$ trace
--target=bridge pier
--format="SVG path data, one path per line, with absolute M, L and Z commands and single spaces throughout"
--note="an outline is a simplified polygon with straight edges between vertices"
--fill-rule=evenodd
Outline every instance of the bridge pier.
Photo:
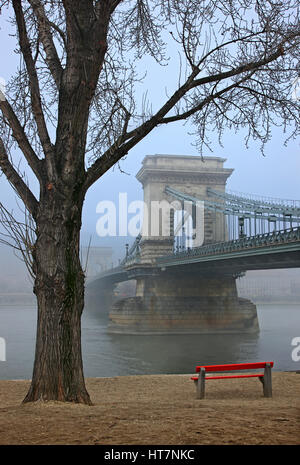
M 108 331 L 112 333 L 137 334 L 186 334 L 198 333 L 202 334 L 217 333 L 251 333 L 259 331 L 256 306 L 249 300 L 238 297 L 236 286 L 236 278 L 232 276 L 222 276 L 214 275 L 208 276 L 179 275 L 162 273 L 156 276 L 149 276 L 137 279 L 136 296 L 118 301 L 113 306 L 109 315 L 110 321 Z

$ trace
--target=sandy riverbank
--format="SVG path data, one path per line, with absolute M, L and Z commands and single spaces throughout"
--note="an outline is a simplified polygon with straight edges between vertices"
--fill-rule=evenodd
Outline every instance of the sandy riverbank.
M 86 384 L 94 405 L 90 407 L 82 405 L 66 404 L 54 402 L 21 405 L 29 385 L 29 381 L 0 381 L 0 444 L 20 445 L 27 444 L 120 444 L 150 445 L 245 444 L 288 444 L 300 444 L 300 374 L 291 372 L 287 373 L 273 372 L 273 399 L 263 398 L 261 382 L 256 378 L 207 381 L 205 400 L 196 400 L 194 384 L 188 375 L 158 375 L 87 379 Z

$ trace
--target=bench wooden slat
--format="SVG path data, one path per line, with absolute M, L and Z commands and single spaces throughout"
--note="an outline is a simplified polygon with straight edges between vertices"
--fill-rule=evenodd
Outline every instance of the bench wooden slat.
M 224 379 L 237 378 L 241 378 L 258 377 L 264 377 L 264 374 L 250 374 L 248 375 L 243 375 L 221 376 L 213 376 L 205 377 L 205 380 L 214 379 Z M 197 377 L 192 377 L 191 379 L 195 381 L 198 381 L 199 378 Z
M 197 366 L 196 368 L 196 372 L 200 372 L 201 367 L 205 368 L 206 373 L 207 372 L 211 372 L 230 371 L 240 370 L 251 369 L 258 369 L 265 368 L 266 364 L 267 363 L 269 363 L 272 368 L 273 366 L 273 362 L 257 362 L 259 363 L 254 363 L 232 364 L 219 365 Z

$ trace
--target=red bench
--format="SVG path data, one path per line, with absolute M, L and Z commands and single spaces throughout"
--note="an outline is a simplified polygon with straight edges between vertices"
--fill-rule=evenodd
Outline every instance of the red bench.
M 191 378 L 196 384 L 196 391 L 198 399 L 203 399 L 205 396 L 205 381 L 208 380 L 219 379 L 242 378 L 257 377 L 262 382 L 263 386 L 263 392 L 265 397 L 272 397 L 272 383 L 271 370 L 275 362 L 259 362 L 257 363 L 229 364 L 223 365 L 219 365 L 197 366 L 195 371 L 200 374 Z M 264 369 L 264 373 L 246 374 L 238 374 L 222 376 L 206 376 L 207 372 L 211 373 L 226 372 L 247 370 L 248 371 L 254 369 Z

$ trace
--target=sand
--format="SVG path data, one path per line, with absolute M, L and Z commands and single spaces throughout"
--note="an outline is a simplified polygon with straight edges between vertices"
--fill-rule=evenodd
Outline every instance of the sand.
M 190 379 L 190 375 L 163 375 L 129 376 L 110 378 L 90 378 L 85 381 L 94 406 L 56 402 L 37 402 L 30 404 L 21 404 L 29 386 L 29 381 L 0 381 L 0 445 L 7 445 L 188 445 L 300 445 L 300 374 L 293 372 L 273 372 L 273 398 L 263 398 L 261 382 L 256 378 L 207 381 L 206 386 L 206 399 L 196 400 L 194 383 Z

